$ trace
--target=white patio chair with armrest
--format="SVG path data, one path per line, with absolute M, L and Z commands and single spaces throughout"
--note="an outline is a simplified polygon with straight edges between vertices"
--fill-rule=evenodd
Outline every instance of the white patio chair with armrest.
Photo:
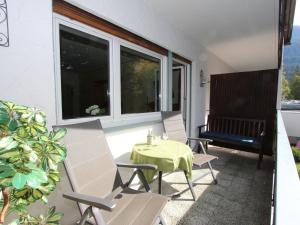
M 83 225 L 88 222 L 98 225 L 151 225 L 160 223 L 165 224 L 160 214 L 168 199 L 160 195 L 151 193 L 150 188 L 142 172 L 142 169 L 157 169 L 156 165 L 142 164 L 115 164 L 113 157 L 110 151 L 103 131 L 99 120 L 89 122 L 62 126 L 67 129 L 67 133 L 63 140 L 67 148 L 67 156 L 64 164 L 74 192 L 64 194 L 63 197 L 75 201 L 79 204 L 82 215 L 79 225 Z M 123 184 L 117 167 L 135 168 L 133 176 L 127 183 Z M 142 192 L 128 188 L 135 175 L 138 175 L 147 192 Z
M 168 139 L 173 140 L 187 144 L 190 146 L 191 142 L 192 141 L 196 141 L 199 146 L 203 152 L 204 153 L 199 153 L 193 152 L 194 154 L 193 165 L 197 167 L 201 167 L 203 165 L 207 163 L 215 184 L 217 184 L 217 180 L 212 168 L 211 163 L 212 160 L 218 159 L 218 157 L 208 154 L 207 155 L 204 145 L 205 144 L 212 141 L 211 140 L 202 138 L 197 138 L 187 137 L 183 121 L 183 119 L 182 115 L 180 111 L 162 111 L 161 114 L 164 127 L 166 134 L 167 132 Z M 192 183 L 202 178 L 208 174 L 206 174 L 193 180 Z M 194 192 L 193 196 L 195 199 L 195 194 Z M 197 147 L 193 149 L 197 149 Z

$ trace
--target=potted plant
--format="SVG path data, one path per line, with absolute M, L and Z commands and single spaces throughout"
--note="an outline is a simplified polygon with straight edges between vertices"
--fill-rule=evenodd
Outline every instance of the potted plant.
M 0 224 L 3 224 L 6 216 L 10 213 L 16 213 L 20 216 L 10 224 L 42 225 L 43 224 L 59 224 L 63 213 L 55 213 L 55 207 L 50 208 L 47 215 L 32 216 L 27 213 L 28 206 L 36 201 L 40 200 L 47 205 L 47 197 L 55 188 L 60 179 L 60 175 L 58 169 L 58 165 L 66 158 L 66 149 L 59 141 L 65 134 L 67 130 L 61 129 L 49 132 L 46 126 L 45 113 L 35 108 L 27 107 L 15 104 L 14 103 L 0 100 L 0 186 L 1 190 L 0 195 Z

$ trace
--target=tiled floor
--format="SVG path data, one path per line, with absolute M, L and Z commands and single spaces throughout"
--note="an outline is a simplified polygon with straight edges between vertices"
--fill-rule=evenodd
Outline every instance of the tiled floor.
M 218 155 L 219 159 L 212 164 L 217 175 L 218 182 L 217 186 L 211 183 L 212 180 L 210 175 L 204 176 L 194 188 L 197 195 L 197 201 L 193 201 L 189 190 L 182 193 L 181 197 L 168 202 L 162 214 L 168 225 L 173 225 L 177 224 L 184 225 L 265 225 L 269 224 L 271 199 L 273 160 L 269 157 L 265 157 L 260 171 L 256 169 L 257 155 L 234 150 L 215 147 L 210 147 L 210 154 Z M 184 176 L 182 172 L 179 171 L 174 173 L 165 175 L 163 179 L 163 194 L 169 194 L 187 189 Z M 208 172 L 208 168 L 204 167 L 193 174 L 194 177 Z M 158 191 L 156 181 L 151 184 L 154 192 Z

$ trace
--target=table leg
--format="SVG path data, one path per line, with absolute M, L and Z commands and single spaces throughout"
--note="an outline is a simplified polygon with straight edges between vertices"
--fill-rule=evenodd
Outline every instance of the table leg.
M 162 183 L 161 185 L 162 181 L 162 176 L 163 172 L 161 171 L 159 171 L 159 173 L 158 177 L 159 175 L 158 180 L 158 193 L 161 194 L 162 192 Z

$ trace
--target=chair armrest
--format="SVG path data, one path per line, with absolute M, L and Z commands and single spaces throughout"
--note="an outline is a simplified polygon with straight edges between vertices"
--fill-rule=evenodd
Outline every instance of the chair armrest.
M 129 168 L 144 169 L 157 170 L 157 166 L 152 164 L 132 164 L 128 163 L 130 164 L 124 163 L 116 163 L 117 165 L 117 167 Z
M 116 204 L 111 201 L 107 199 L 96 197 L 91 196 L 77 193 L 73 192 L 68 192 L 70 193 L 65 193 L 64 192 L 63 197 L 68 199 L 71 200 L 91 206 L 93 206 L 102 209 L 112 211 L 114 207 L 115 209 Z
M 211 142 L 214 140 L 203 138 L 197 138 L 191 137 L 187 137 L 188 140 L 192 140 L 204 142 Z
M 198 126 L 199 132 L 200 134 L 202 132 L 202 128 L 207 127 L 207 124 L 203 124 Z
M 117 163 L 115 164 L 119 167 L 128 168 L 134 168 L 136 169 L 133 174 L 129 180 L 129 181 L 124 184 L 124 187 L 129 187 L 129 186 L 133 180 L 136 174 L 139 178 L 145 188 L 147 192 L 151 192 L 151 189 L 147 180 L 142 170 L 144 169 L 157 170 L 157 166 L 152 164 L 131 164 L 121 163 Z

